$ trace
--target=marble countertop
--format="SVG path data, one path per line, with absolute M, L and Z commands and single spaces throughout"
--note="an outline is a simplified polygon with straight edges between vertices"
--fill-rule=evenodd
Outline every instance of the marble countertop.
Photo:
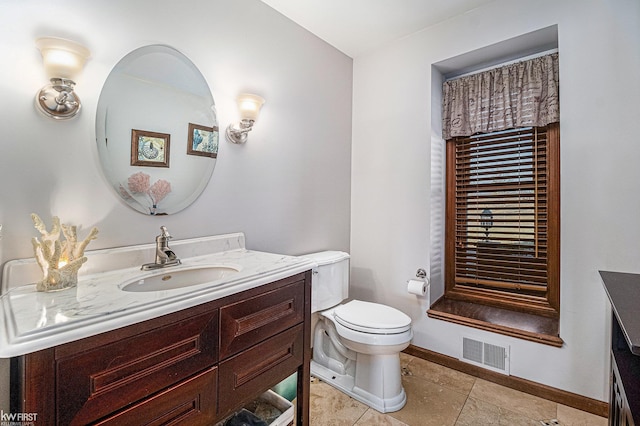
M 6 265 L 4 274 L 14 277 L 12 283 L 3 282 L 4 293 L 0 297 L 0 359 L 22 355 L 112 330 L 201 304 L 303 272 L 316 267 L 313 262 L 302 257 L 290 256 L 247 250 L 244 246 L 244 236 L 240 234 L 230 234 L 225 236 L 212 237 L 206 241 L 207 254 L 195 256 L 193 252 L 203 248 L 203 239 L 196 239 L 196 248 L 192 250 L 188 240 L 171 245 L 182 260 L 182 265 L 154 271 L 140 271 L 140 264 L 133 266 L 113 265 L 109 267 L 95 268 L 88 274 L 80 276 L 77 287 L 51 293 L 37 292 L 34 284 L 16 285 L 15 278 L 26 275 L 14 271 L 27 266 L 19 261 L 12 272 Z M 121 290 L 122 284 L 133 279 L 193 267 L 201 265 L 222 265 L 234 267 L 238 272 L 229 277 L 206 283 L 178 289 L 146 292 L 129 292 Z M 98 264 L 101 256 L 111 262 L 119 257 L 137 260 L 136 251 L 128 248 L 102 250 L 96 253 L 95 259 Z M 150 245 L 136 246 L 148 256 Z M 178 248 L 190 253 L 190 257 L 181 257 Z

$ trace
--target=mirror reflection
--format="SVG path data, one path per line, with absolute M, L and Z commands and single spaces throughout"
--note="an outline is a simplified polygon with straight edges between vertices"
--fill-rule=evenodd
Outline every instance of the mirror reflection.
M 140 48 L 128 54 L 116 65 L 107 78 L 99 98 L 96 117 L 96 136 L 100 160 L 104 174 L 118 196 L 132 208 L 142 213 L 154 215 L 173 214 L 189 206 L 200 194 L 209 182 L 217 160 L 219 133 L 214 101 L 206 81 L 197 68 L 187 57 L 169 46 L 153 45 Z

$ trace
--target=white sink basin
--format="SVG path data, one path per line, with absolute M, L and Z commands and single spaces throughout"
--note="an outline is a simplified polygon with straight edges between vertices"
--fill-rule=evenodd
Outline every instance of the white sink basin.
M 130 292 L 147 292 L 167 290 L 182 288 L 220 280 L 236 274 L 240 270 L 230 266 L 201 266 L 185 269 L 177 269 L 173 270 L 170 268 L 164 270 L 160 270 L 151 275 L 140 278 L 136 278 L 128 281 L 119 286 L 123 291 Z

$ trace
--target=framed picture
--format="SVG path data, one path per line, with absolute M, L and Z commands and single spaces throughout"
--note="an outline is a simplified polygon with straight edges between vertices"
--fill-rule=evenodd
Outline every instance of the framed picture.
M 131 166 L 169 167 L 169 159 L 170 135 L 168 134 L 132 129 L 131 150 Z
M 219 134 L 218 127 L 208 127 L 195 124 L 189 122 L 187 153 L 189 155 L 196 155 L 217 158 L 219 142 Z

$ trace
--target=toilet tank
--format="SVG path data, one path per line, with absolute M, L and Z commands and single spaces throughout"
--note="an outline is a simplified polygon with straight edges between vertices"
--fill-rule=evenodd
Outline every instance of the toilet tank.
M 349 254 L 341 251 L 323 251 L 302 256 L 315 262 L 318 266 L 313 272 L 312 281 L 311 312 L 315 312 L 325 310 L 339 304 L 348 297 L 349 277 Z

